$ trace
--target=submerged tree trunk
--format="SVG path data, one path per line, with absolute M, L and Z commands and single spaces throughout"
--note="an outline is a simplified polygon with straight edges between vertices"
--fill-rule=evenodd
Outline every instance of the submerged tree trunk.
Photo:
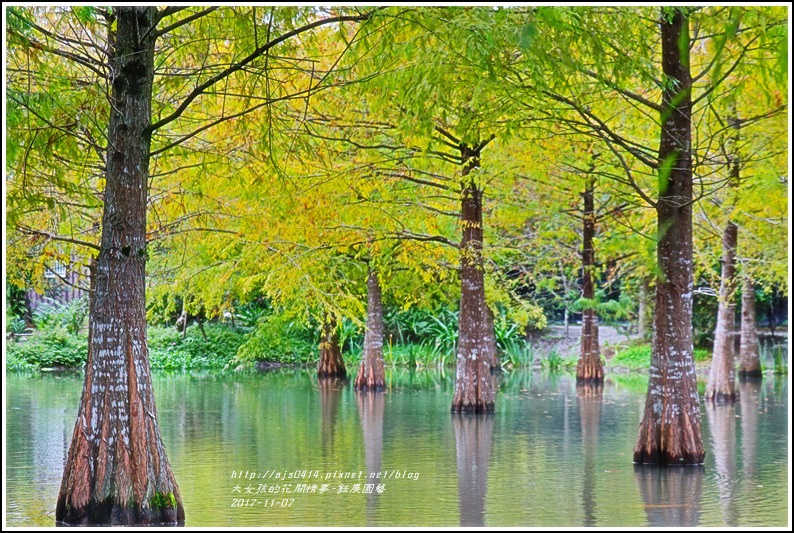
M 368 305 L 367 310 L 367 319 L 361 364 L 354 382 L 354 388 L 358 390 L 380 390 L 384 388 L 385 380 L 383 354 L 383 342 L 384 336 L 383 313 L 381 290 L 376 271 L 370 269 L 367 282 Z
M 592 305 L 587 305 L 583 312 L 582 320 L 581 347 L 576 376 L 578 382 L 603 382 L 604 374 L 600 356 L 598 323 L 596 312 Z M 582 267 L 583 275 L 582 297 L 591 301 L 595 298 L 594 276 L 595 260 L 594 240 L 595 234 L 595 217 L 594 196 L 595 180 L 591 178 L 584 193 Z
M 755 302 L 755 293 L 753 280 L 748 274 L 743 274 L 742 297 L 741 326 L 739 379 L 762 378 L 762 373 L 758 345 L 758 338 L 756 321 Z
M 337 329 L 337 323 L 335 317 L 329 314 L 322 326 L 322 336 L 320 346 L 320 358 L 318 370 L 318 379 L 346 379 L 346 368 L 341 353 Z
M 455 391 L 451 411 L 461 413 L 482 413 L 494 411 L 494 394 L 490 379 L 490 362 L 488 357 L 487 324 L 482 250 L 483 244 L 482 205 L 482 190 L 477 187 L 473 179 L 467 178 L 472 169 L 478 167 L 479 153 L 464 150 L 464 159 L 467 163 L 463 170 L 464 186 L 462 193 L 462 219 L 463 233 L 460 246 L 461 254 L 461 293 L 457 363 Z
M 722 268 L 718 307 L 718 313 L 713 354 L 709 378 L 705 394 L 705 400 L 719 403 L 735 401 L 734 368 L 734 342 L 735 306 L 734 302 L 735 288 L 735 254 L 738 237 L 738 227 L 733 222 L 729 222 L 723 236 Z
M 158 10 L 154 7 L 114 7 L 117 23 L 115 46 L 111 59 L 113 77 L 108 136 L 106 184 L 100 250 L 96 263 L 90 307 L 89 344 L 83 392 L 56 508 L 56 520 L 68 524 L 137 524 L 176 523 L 185 519 L 182 503 L 161 438 L 151 381 L 146 332 L 145 305 L 146 219 L 149 170 L 150 137 L 146 130 L 150 124 L 155 36 L 151 30 Z
M 661 137 L 659 151 L 659 196 L 657 204 L 658 226 L 657 259 L 659 274 L 657 284 L 653 342 L 649 385 L 644 413 L 634 454 L 634 462 L 660 464 L 701 464 L 704 459 L 699 403 L 693 355 L 692 322 L 692 208 L 691 113 L 691 79 L 689 69 L 689 27 L 685 8 L 663 8 L 660 21 L 662 40 L 662 59 L 664 75 L 670 79 L 663 92 Z

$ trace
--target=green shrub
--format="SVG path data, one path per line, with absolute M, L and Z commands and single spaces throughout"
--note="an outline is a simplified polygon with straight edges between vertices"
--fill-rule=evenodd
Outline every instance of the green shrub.
M 73 368 L 79 368 L 85 364 L 88 348 L 86 334 L 72 334 L 63 327 L 57 326 L 50 329 L 36 332 L 25 341 L 10 343 L 7 346 L 8 369 L 13 369 L 12 364 L 18 369 L 36 369 L 59 366 Z
M 257 361 L 263 360 L 294 364 L 307 363 L 317 358 L 319 343 L 316 332 L 284 314 L 271 314 L 261 318 L 255 331 L 240 345 L 234 358 L 234 363 L 244 366 L 250 365 Z
M 207 335 L 206 341 L 197 325 L 190 326 L 184 339 L 181 333 L 172 327 L 150 327 L 148 331 L 149 357 L 152 369 L 159 370 L 219 370 L 228 368 L 239 348 L 245 342 L 245 335 L 222 325 L 212 324 L 204 324 Z
M 56 303 L 40 305 L 33 313 L 33 321 L 37 330 L 49 330 L 61 327 L 71 334 L 76 335 L 87 325 L 88 309 L 87 297 L 83 297 L 71 301 L 65 304 Z

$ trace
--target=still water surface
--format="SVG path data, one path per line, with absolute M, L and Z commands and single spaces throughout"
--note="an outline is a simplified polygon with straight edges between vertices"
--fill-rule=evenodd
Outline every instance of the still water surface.
M 647 378 L 610 378 L 602 390 L 577 390 L 573 376 L 548 376 L 518 372 L 500 376 L 496 415 L 474 417 L 449 414 L 454 376 L 437 372 L 389 373 L 390 391 L 385 394 L 358 394 L 348 385 L 319 387 L 312 372 L 288 370 L 254 375 L 154 375 L 154 381 L 162 436 L 182 495 L 188 526 L 650 526 L 786 526 L 788 513 L 788 391 L 785 379 L 738 385 L 742 401 L 733 407 L 702 408 L 706 461 L 704 467 L 636 467 L 630 462 L 647 385 Z M 6 509 L 8 526 L 54 526 L 54 508 L 82 387 L 81 375 L 45 375 L 34 377 L 7 375 L 7 466 Z M 262 485 L 293 491 L 276 494 L 260 491 Z M 315 477 L 281 480 L 274 477 L 297 473 Z M 314 493 L 298 492 L 298 484 L 316 485 Z M 274 478 L 246 480 L 245 472 Z

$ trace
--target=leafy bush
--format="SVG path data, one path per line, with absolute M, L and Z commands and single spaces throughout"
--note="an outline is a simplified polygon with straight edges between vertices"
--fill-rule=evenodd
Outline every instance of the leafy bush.
M 73 368 L 79 368 L 85 364 L 88 349 L 87 335 L 73 334 L 63 327 L 59 326 L 42 331 L 37 331 L 28 339 L 22 342 L 7 344 L 8 369 L 36 369 L 59 366 Z
M 205 324 L 206 341 L 196 325 L 189 327 L 185 339 L 174 327 L 152 327 L 148 329 L 149 345 L 149 353 L 151 368 L 157 370 L 219 370 L 228 368 L 239 348 L 245 341 L 245 335 L 224 326 L 215 324 Z
M 319 342 L 315 331 L 284 314 L 277 313 L 265 316 L 259 321 L 256 329 L 238 349 L 233 362 L 246 366 L 260 360 L 264 360 L 295 364 L 306 363 L 316 358 L 316 354 Z
M 75 335 L 79 333 L 86 325 L 88 316 L 88 306 L 87 297 L 83 297 L 71 301 L 65 304 L 56 303 L 40 305 L 33 313 L 33 321 L 36 329 L 41 330 L 55 329 L 60 327 L 65 329 L 69 333 Z

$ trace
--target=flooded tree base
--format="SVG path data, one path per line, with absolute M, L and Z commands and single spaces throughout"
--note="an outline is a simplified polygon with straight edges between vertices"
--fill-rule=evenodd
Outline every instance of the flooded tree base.
M 704 401 L 711 402 L 717 404 L 731 404 L 736 402 L 737 396 L 735 392 L 729 391 L 707 391 L 704 397 Z
M 638 464 L 650 464 L 662 466 L 683 465 L 699 465 L 703 463 L 705 456 L 700 431 L 696 431 L 687 416 L 682 416 L 664 425 L 664 427 L 653 420 L 644 420 L 640 430 L 640 437 L 634 450 L 633 463 Z
M 759 380 L 763 378 L 763 374 L 760 368 L 755 369 L 750 369 L 744 370 L 740 369 L 737 374 L 739 379 L 742 381 L 746 381 Z
M 460 403 L 453 403 L 451 407 L 451 413 L 458 414 L 478 414 L 493 413 L 495 410 L 495 404 L 491 402 L 489 403 L 466 404 Z
M 114 501 L 110 497 L 101 502 L 93 502 L 81 507 L 70 507 L 63 497 L 59 498 L 56 509 L 56 523 L 62 525 L 76 526 L 139 525 L 171 525 L 175 526 L 184 524 L 184 509 L 173 493 L 163 494 L 158 492 L 145 506 L 140 504 L 131 506 Z

